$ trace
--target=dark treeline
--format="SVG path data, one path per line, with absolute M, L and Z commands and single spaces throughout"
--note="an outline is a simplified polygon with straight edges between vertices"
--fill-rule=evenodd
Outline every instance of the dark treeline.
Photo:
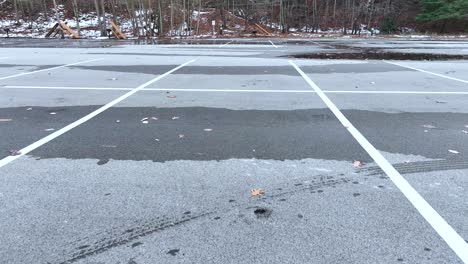
M 75 18 L 79 23 L 79 16 L 83 13 L 95 12 L 100 17 L 104 12 L 116 20 L 124 18 L 131 20 L 136 32 L 138 28 L 144 27 L 152 34 L 164 35 L 178 28 L 185 27 L 195 34 L 200 26 L 200 20 L 194 11 L 214 10 L 212 19 L 218 20 L 225 29 L 229 27 L 227 22 L 232 14 L 244 20 L 246 24 L 259 23 L 286 34 L 292 27 L 298 31 L 309 32 L 315 32 L 333 29 L 340 30 L 346 34 L 356 34 L 363 29 L 379 29 L 384 33 L 396 33 L 406 28 L 414 28 L 422 31 L 453 32 L 462 32 L 468 30 L 468 0 L 0 0 L 0 8 L 4 16 L 7 11 L 13 13 L 17 21 L 32 21 L 41 16 Z M 56 13 L 52 11 L 55 5 L 64 5 L 63 13 Z M 105 26 L 102 22 L 101 31 L 105 34 Z

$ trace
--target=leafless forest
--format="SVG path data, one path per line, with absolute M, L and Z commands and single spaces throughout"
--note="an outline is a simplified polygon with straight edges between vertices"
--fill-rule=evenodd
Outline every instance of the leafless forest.
M 468 23 L 465 18 L 462 22 L 453 20 L 443 21 L 421 22 L 416 19 L 421 12 L 423 1 L 417 0 L 0 0 L 1 14 L 4 18 L 7 14 L 17 21 L 32 21 L 40 17 L 59 19 L 74 18 L 79 23 L 81 14 L 95 12 L 99 18 L 105 13 L 107 17 L 118 22 L 123 19 L 130 20 L 137 36 L 143 27 L 146 35 L 157 36 L 165 36 L 173 30 L 185 31 L 191 34 L 199 34 L 203 27 L 207 27 L 199 17 L 202 14 L 209 14 L 205 20 L 217 20 L 216 31 L 228 30 L 233 27 L 243 23 L 243 31 L 249 31 L 248 25 L 257 23 L 272 31 L 280 33 L 288 33 L 293 29 L 300 32 L 313 32 L 334 30 L 349 34 L 359 34 L 361 30 L 380 29 L 384 32 L 402 31 L 408 28 L 424 31 L 462 31 L 466 30 Z M 106 30 L 105 22 L 98 25 L 104 36 Z M 53 7 L 62 5 L 62 9 L 58 10 Z M 235 19 L 237 23 L 229 23 Z

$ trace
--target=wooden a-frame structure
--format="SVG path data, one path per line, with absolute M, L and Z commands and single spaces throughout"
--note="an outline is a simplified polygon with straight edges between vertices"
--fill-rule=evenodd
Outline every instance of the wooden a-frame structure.
M 262 33 L 267 35 L 271 35 L 272 34 L 260 25 L 261 24 L 256 23 L 254 24 L 258 30 Z
M 74 31 L 65 23 L 61 23 L 56 23 L 53 28 L 51 28 L 48 32 L 45 37 L 48 38 L 52 36 L 53 37 L 55 37 L 57 34 L 62 33 L 68 35 L 73 39 L 79 39 L 80 37 L 80 35 Z
M 118 39 L 124 40 L 128 38 L 127 37 L 112 20 L 109 20 L 111 27 L 111 31 L 115 38 Z

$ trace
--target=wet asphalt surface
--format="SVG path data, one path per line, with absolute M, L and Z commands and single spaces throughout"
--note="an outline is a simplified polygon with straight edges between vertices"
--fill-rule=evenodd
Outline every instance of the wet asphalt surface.
M 374 46 L 379 49 L 438 50 L 443 53 L 466 52 L 468 44 L 460 41 L 350 40 L 273 40 L 277 47 L 264 40 L 236 40 L 230 44 L 223 40 L 178 41 L 174 43 L 134 43 L 107 41 L 10 40 L 0 40 L 0 155 L 2 159 L 85 116 L 139 86 L 192 59 L 196 61 L 125 99 L 92 119 L 12 162 L 0 168 L 0 257 L 4 263 L 393 263 L 463 263 L 408 201 L 288 62 L 288 57 L 306 52 L 328 52 L 333 45 Z M 468 110 L 466 94 L 436 94 L 432 92 L 467 92 L 468 84 L 431 75 L 375 60 L 293 60 L 323 90 L 353 124 L 464 239 L 468 239 L 468 179 Z M 406 65 L 465 80 L 468 72 L 467 61 L 401 61 Z M 9 76 L 97 58 L 103 60 L 1 80 Z M 265 195 L 251 196 L 251 189 L 264 189 Z M 355 160 L 365 162 L 363 167 L 352 166 Z

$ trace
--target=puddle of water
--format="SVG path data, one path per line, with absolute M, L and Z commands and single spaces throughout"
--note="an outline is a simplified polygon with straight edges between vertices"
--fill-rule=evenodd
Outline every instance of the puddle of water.
M 323 59 L 341 59 L 372 60 L 427 60 L 431 61 L 436 60 L 468 60 L 468 55 L 460 55 L 440 54 L 418 53 L 409 53 L 387 52 L 341 52 L 339 53 L 316 53 L 300 54 L 290 55 L 287 57 L 294 58 Z

